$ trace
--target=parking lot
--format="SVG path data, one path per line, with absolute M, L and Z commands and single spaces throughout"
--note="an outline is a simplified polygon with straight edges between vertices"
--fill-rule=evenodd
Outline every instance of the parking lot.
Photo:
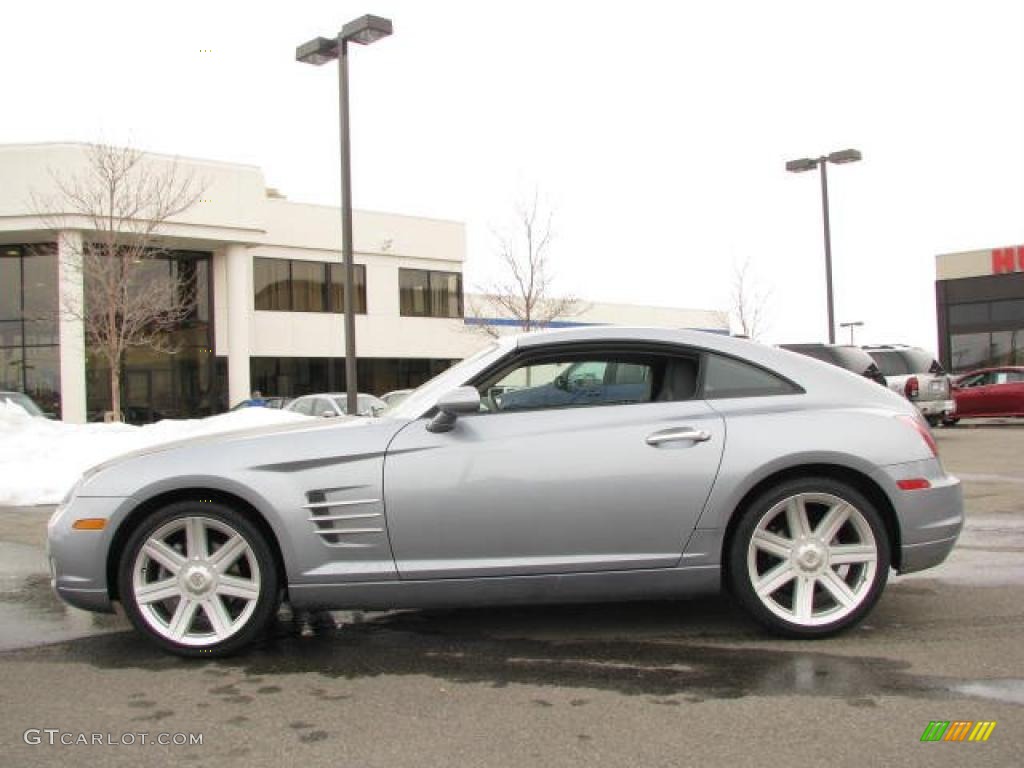
M 725 599 L 557 607 L 333 615 L 333 619 L 281 616 L 273 633 L 254 651 L 226 661 L 186 661 L 165 655 L 135 636 L 121 617 L 93 616 L 60 605 L 50 592 L 42 551 L 48 509 L 0 509 L 0 764 L 18 767 L 78 762 L 84 765 L 234 765 L 431 766 L 580 765 L 639 766 L 807 764 L 856 765 L 1018 765 L 1024 725 L 1024 427 L 1009 425 L 937 431 L 945 466 L 964 480 L 969 523 L 949 562 L 923 574 L 893 577 L 878 607 L 858 629 L 834 639 L 812 642 L 780 641 L 764 634 Z M 921 743 L 922 732 L 931 720 L 997 721 L 986 743 Z M 127 734 L 202 734 L 202 745 L 60 745 L 59 735 L 99 734 L 118 742 Z M 58 743 L 29 743 L 28 730 L 58 729 Z

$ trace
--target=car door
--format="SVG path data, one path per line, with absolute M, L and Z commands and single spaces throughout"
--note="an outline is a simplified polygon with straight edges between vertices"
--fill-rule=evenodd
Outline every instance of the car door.
M 1019 402 L 1024 386 L 1017 379 L 1018 375 L 1015 371 L 1002 370 L 993 372 L 994 381 L 991 387 L 992 392 L 990 398 L 992 415 L 1013 413 L 1019 409 Z
M 1006 386 L 1006 392 L 1005 413 L 1019 415 L 1024 414 L 1024 372 L 1017 370 L 1008 372 L 1008 382 Z
M 528 357 L 478 385 L 487 411 L 459 417 L 452 431 L 434 434 L 427 429 L 429 418 L 422 418 L 405 427 L 389 445 L 384 474 L 387 521 L 400 578 L 419 579 L 548 574 L 671 567 L 676 564 L 703 508 L 716 475 L 725 442 L 724 420 L 702 400 L 695 400 L 697 358 L 674 360 L 658 355 L 624 355 L 599 351 L 582 356 Z M 608 365 L 615 364 L 625 380 L 607 380 Z M 571 365 L 576 376 L 559 378 Z M 639 376 L 635 366 L 645 367 L 647 378 Z
M 960 379 L 955 393 L 956 411 L 957 417 L 967 417 L 984 415 L 987 407 L 986 398 L 989 388 L 986 384 L 989 380 L 989 374 L 984 372 Z

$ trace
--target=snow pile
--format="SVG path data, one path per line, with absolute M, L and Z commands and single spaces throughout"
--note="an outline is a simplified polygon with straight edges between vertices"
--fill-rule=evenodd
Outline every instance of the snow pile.
M 0 505 L 14 506 L 58 503 L 86 469 L 123 453 L 188 437 L 305 420 L 311 418 L 296 413 L 267 408 L 250 408 L 197 420 L 167 420 L 140 427 L 123 424 L 93 424 L 77 425 L 31 417 L 17 405 L 0 402 Z

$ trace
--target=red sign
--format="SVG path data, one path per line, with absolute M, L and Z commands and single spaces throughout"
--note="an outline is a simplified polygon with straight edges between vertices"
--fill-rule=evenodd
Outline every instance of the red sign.
M 993 249 L 991 253 L 992 263 L 992 274 L 1010 273 L 1018 271 L 1024 271 L 1024 245 L 1021 246 Z

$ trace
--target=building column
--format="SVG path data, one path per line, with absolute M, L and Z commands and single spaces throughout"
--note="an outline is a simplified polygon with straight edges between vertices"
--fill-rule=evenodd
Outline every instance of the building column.
M 253 262 L 245 245 L 238 244 L 228 245 L 225 252 L 227 285 L 227 326 L 229 407 L 249 398 L 251 393 L 250 372 L 250 347 L 249 320 L 252 313 L 253 300 L 251 270 Z
M 84 301 L 84 286 L 82 260 L 82 232 L 62 230 L 58 234 L 58 312 L 61 408 L 63 422 L 83 424 L 87 419 L 85 336 L 83 315 Z

